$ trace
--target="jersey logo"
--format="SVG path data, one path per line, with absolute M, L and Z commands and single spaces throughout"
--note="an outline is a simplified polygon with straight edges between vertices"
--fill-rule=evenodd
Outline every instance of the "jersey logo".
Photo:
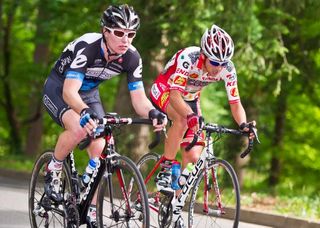
M 135 90 L 142 89 L 144 88 L 143 83 L 142 81 L 138 81 L 134 82 L 128 83 L 128 87 L 129 91 L 133 91 Z
M 139 65 L 135 70 L 133 73 L 133 76 L 136 78 L 141 78 L 142 76 L 142 60 L 140 57 L 139 61 Z
M 44 95 L 43 98 L 43 102 L 44 104 L 52 114 L 56 117 L 58 117 L 58 109 L 55 105 L 47 95 Z
M 180 68 L 177 68 L 175 73 L 181 74 L 186 76 L 190 75 L 189 74 L 188 70 L 184 70 Z
M 76 57 L 71 64 L 71 66 L 69 67 L 74 68 L 80 68 L 85 66 L 87 62 L 87 58 L 86 56 L 81 54 L 84 50 L 85 48 L 81 49 L 77 52 L 77 53 Z
M 230 81 L 232 82 L 227 82 L 227 86 L 229 87 L 230 86 L 235 86 L 237 83 L 237 81 Z
M 182 64 L 185 69 L 189 69 L 188 68 L 190 65 L 191 64 L 187 62 L 183 62 L 183 64 Z
M 181 86 L 185 86 L 186 84 L 186 78 L 179 76 L 174 79 L 174 84 Z
M 169 92 L 167 92 L 163 93 L 163 95 L 161 97 L 160 104 L 161 109 L 167 100 L 169 96 Z
M 200 75 L 197 74 L 190 74 L 189 77 L 193 79 L 199 78 L 197 77 Z
M 231 89 L 230 92 L 231 96 L 236 97 L 238 97 L 239 94 L 238 93 L 237 87 L 235 87 Z
M 159 89 L 157 85 L 155 84 L 154 84 L 151 89 L 151 93 L 153 97 L 157 100 L 158 100 L 158 99 L 161 94 Z

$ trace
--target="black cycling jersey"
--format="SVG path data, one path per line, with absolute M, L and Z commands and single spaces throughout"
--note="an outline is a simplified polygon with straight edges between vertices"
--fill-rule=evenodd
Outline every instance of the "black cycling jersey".
M 54 68 L 61 78 L 73 78 L 81 80 L 83 83 L 80 89 L 82 91 L 90 90 L 98 86 L 102 81 L 110 79 L 118 75 L 123 72 L 127 72 L 127 79 L 129 90 L 134 90 L 143 87 L 142 80 L 142 61 L 140 55 L 133 45 L 131 45 L 127 52 L 117 59 L 109 62 L 105 61 L 103 50 L 101 47 L 102 39 L 102 34 L 98 33 L 87 33 L 67 45 L 59 59 L 56 62 Z
M 131 45 L 125 54 L 114 60 L 107 62 L 104 56 L 103 50 L 101 47 L 102 41 L 102 34 L 96 33 L 87 33 L 67 45 L 60 57 L 56 62 L 54 67 L 44 85 L 43 98 L 43 102 L 48 112 L 54 121 L 63 127 L 62 115 L 71 108 L 65 102 L 62 95 L 64 80 L 68 78 L 76 79 L 82 81 L 82 85 L 80 89 L 79 94 L 83 101 L 101 117 L 104 115 L 104 110 L 102 106 L 97 86 L 103 81 L 110 79 L 122 73 L 127 73 L 128 90 L 131 91 L 138 89 L 143 89 L 142 76 L 142 61 L 140 55 L 136 49 Z

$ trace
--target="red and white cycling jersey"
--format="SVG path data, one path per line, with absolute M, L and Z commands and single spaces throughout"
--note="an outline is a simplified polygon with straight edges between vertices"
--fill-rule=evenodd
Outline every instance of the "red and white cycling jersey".
M 153 102 L 165 112 L 168 103 L 169 93 L 170 90 L 177 90 L 181 91 L 183 99 L 186 101 L 192 101 L 198 98 L 203 87 L 213 82 L 224 81 L 228 99 L 230 104 L 237 103 L 240 101 L 237 85 L 237 77 L 234 65 L 230 60 L 218 75 L 212 76 L 209 75 L 202 70 L 202 67 L 204 63 L 204 59 L 200 53 L 200 47 L 188 47 L 178 51 L 170 60 L 166 65 L 163 71 L 156 79 L 151 89 L 151 98 Z

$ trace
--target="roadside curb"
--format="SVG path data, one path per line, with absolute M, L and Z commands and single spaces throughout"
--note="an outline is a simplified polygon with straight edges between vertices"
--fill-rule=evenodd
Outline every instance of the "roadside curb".
M 252 210 L 245 209 L 241 209 L 240 217 L 240 221 L 262 225 L 269 226 L 276 228 L 320 228 L 320 221 L 317 222 L 294 217 L 288 216 L 279 215 L 265 212 L 259 212 Z
M 5 169 L 0 169 L 0 176 L 2 176 L 8 178 L 12 178 L 24 181 L 29 182 L 31 177 L 31 173 L 20 171 L 11 170 Z
M 248 223 L 252 223 L 271 227 L 276 228 L 320 228 L 320 221 L 312 221 L 304 219 L 288 216 L 279 215 L 266 212 L 259 212 L 255 210 L 241 209 L 240 217 L 240 221 Z M 11 178 L 20 180 L 24 182 L 29 182 L 31 177 L 31 173 L 20 171 L 10 170 L 4 169 L 0 169 L 0 176 L 2 176 L 11 179 Z

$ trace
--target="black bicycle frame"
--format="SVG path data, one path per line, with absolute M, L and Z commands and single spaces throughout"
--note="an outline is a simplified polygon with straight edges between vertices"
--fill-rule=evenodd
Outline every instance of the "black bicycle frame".
M 104 175 L 105 171 L 110 172 L 111 170 L 111 164 L 105 160 L 114 150 L 114 142 L 112 133 L 111 129 L 106 128 L 105 133 L 105 140 L 106 144 L 100 156 L 98 165 L 95 170 L 92 177 L 85 190 L 83 197 L 78 205 L 78 209 L 80 218 L 80 224 L 85 224 L 86 220 L 87 212 L 98 186 Z M 68 157 L 68 164 L 71 169 L 72 181 L 73 187 L 75 191 L 77 203 L 79 203 L 80 199 L 80 191 L 78 183 L 78 173 L 75 167 L 75 162 L 72 153 Z M 109 189 L 112 189 L 111 181 L 108 181 L 108 185 Z M 110 195 L 112 201 L 112 195 Z M 112 191 L 109 192 L 112 194 Z

